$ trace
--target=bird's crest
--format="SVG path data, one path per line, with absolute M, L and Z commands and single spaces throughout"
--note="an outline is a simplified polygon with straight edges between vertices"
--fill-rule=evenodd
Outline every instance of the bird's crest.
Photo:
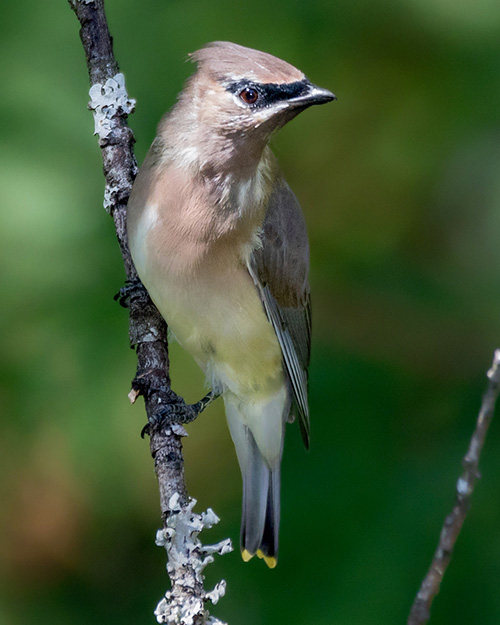
M 198 72 L 211 74 L 216 80 L 235 80 L 245 78 L 261 83 L 291 83 L 305 79 L 304 74 L 299 70 L 285 61 L 266 53 L 229 42 L 216 41 L 208 44 L 196 52 L 189 54 L 189 59 L 198 64 Z

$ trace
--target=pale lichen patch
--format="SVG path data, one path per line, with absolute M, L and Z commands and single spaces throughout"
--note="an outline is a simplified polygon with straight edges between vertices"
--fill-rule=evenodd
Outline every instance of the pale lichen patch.
M 199 622 L 200 615 L 205 618 L 205 622 L 214 625 L 224 625 L 220 620 L 210 616 L 204 605 L 207 601 L 215 605 L 225 593 L 226 583 L 223 579 L 209 592 L 203 591 L 200 599 L 199 589 L 204 580 L 203 569 L 214 560 L 213 554 L 223 555 L 233 550 L 230 539 L 226 539 L 213 545 L 203 545 L 197 536 L 204 529 L 209 529 L 220 520 L 210 507 L 206 512 L 199 514 L 192 512 L 197 501 L 191 498 L 187 505 L 181 505 L 179 493 L 174 493 L 168 502 L 169 514 L 166 527 L 158 531 L 156 537 L 156 544 L 165 548 L 167 555 L 167 569 L 172 581 L 172 589 L 168 591 L 158 604 L 155 613 L 158 623 L 182 625 L 193 625 Z
M 94 134 L 99 135 L 99 142 L 104 141 L 109 137 L 113 130 L 113 118 L 122 113 L 128 114 L 132 113 L 135 107 L 135 100 L 129 98 L 125 86 L 125 78 L 122 73 L 118 73 L 112 78 L 107 79 L 104 84 L 96 83 L 90 88 L 89 93 L 91 99 L 88 106 L 93 112 L 94 116 L 95 130 Z

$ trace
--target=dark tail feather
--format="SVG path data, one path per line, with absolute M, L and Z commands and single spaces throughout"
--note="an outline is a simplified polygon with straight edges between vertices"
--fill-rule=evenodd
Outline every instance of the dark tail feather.
M 247 561 L 255 555 L 264 559 L 269 568 L 274 568 L 277 562 L 280 509 L 280 461 L 271 469 L 265 461 L 258 449 L 252 434 L 248 431 L 248 437 L 251 448 L 246 468 L 243 474 L 243 497 L 241 535 L 241 548 L 243 559 Z

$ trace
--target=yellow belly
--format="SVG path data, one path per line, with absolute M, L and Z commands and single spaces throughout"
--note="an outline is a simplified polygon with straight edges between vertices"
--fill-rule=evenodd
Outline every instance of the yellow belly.
M 281 350 L 273 328 L 266 316 L 258 292 L 246 268 L 240 266 L 214 275 L 191 276 L 186 283 L 164 279 L 161 283 L 161 288 L 146 285 L 155 303 L 166 320 L 176 339 L 197 361 L 206 373 L 209 381 L 213 385 L 222 384 L 236 395 L 258 401 L 276 393 L 284 381 Z

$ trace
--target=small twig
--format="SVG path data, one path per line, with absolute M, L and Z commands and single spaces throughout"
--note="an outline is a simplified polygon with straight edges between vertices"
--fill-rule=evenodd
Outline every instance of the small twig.
M 225 553 L 231 549 L 230 541 L 225 541 L 214 546 L 203 546 L 197 536 L 202 529 L 211 527 L 218 519 L 211 510 L 199 515 L 193 512 L 194 500 L 189 497 L 184 480 L 184 462 L 182 452 L 182 437 L 186 435 L 182 426 L 171 423 L 167 425 L 157 424 L 156 416 L 173 404 L 177 406 L 184 402 L 170 389 L 167 326 L 138 278 L 128 247 L 126 227 L 126 206 L 137 170 L 137 165 L 133 151 L 134 135 L 127 125 L 127 118 L 136 103 L 127 96 L 124 77 L 120 72 L 114 56 L 102 0 L 68 0 L 81 25 L 80 34 L 86 56 L 91 86 L 89 108 L 93 111 L 95 128 L 102 154 L 105 179 L 104 206 L 113 218 L 124 263 L 128 287 L 119 296 L 120 302 L 130 308 L 129 332 L 131 346 L 137 349 L 138 365 L 129 398 L 132 403 L 143 394 L 149 423 L 150 447 L 158 480 L 163 527 L 157 535 L 157 544 L 166 548 L 168 561 L 167 567 L 172 587 L 160 602 L 155 612 L 158 622 L 180 625 L 200 625 L 220 623 L 208 613 L 204 605 L 208 600 L 215 604 L 224 593 L 225 582 L 220 582 L 212 592 L 205 592 L 203 585 L 203 568 L 213 560 L 212 553 Z
M 455 544 L 467 514 L 471 497 L 477 480 L 480 476 L 478 468 L 481 453 L 494 412 L 495 404 L 500 391 L 500 350 L 495 350 L 492 366 L 487 374 L 489 381 L 487 390 L 484 396 L 474 432 L 471 439 L 467 453 L 462 461 L 464 471 L 456 483 L 456 500 L 452 512 L 445 518 L 441 532 L 439 542 L 430 567 L 423 581 L 412 606 L 407 625 L 424 625 L 430 619 L 430 610 L 433 599 L 438 594 L 443 577 L 450 562 Z

